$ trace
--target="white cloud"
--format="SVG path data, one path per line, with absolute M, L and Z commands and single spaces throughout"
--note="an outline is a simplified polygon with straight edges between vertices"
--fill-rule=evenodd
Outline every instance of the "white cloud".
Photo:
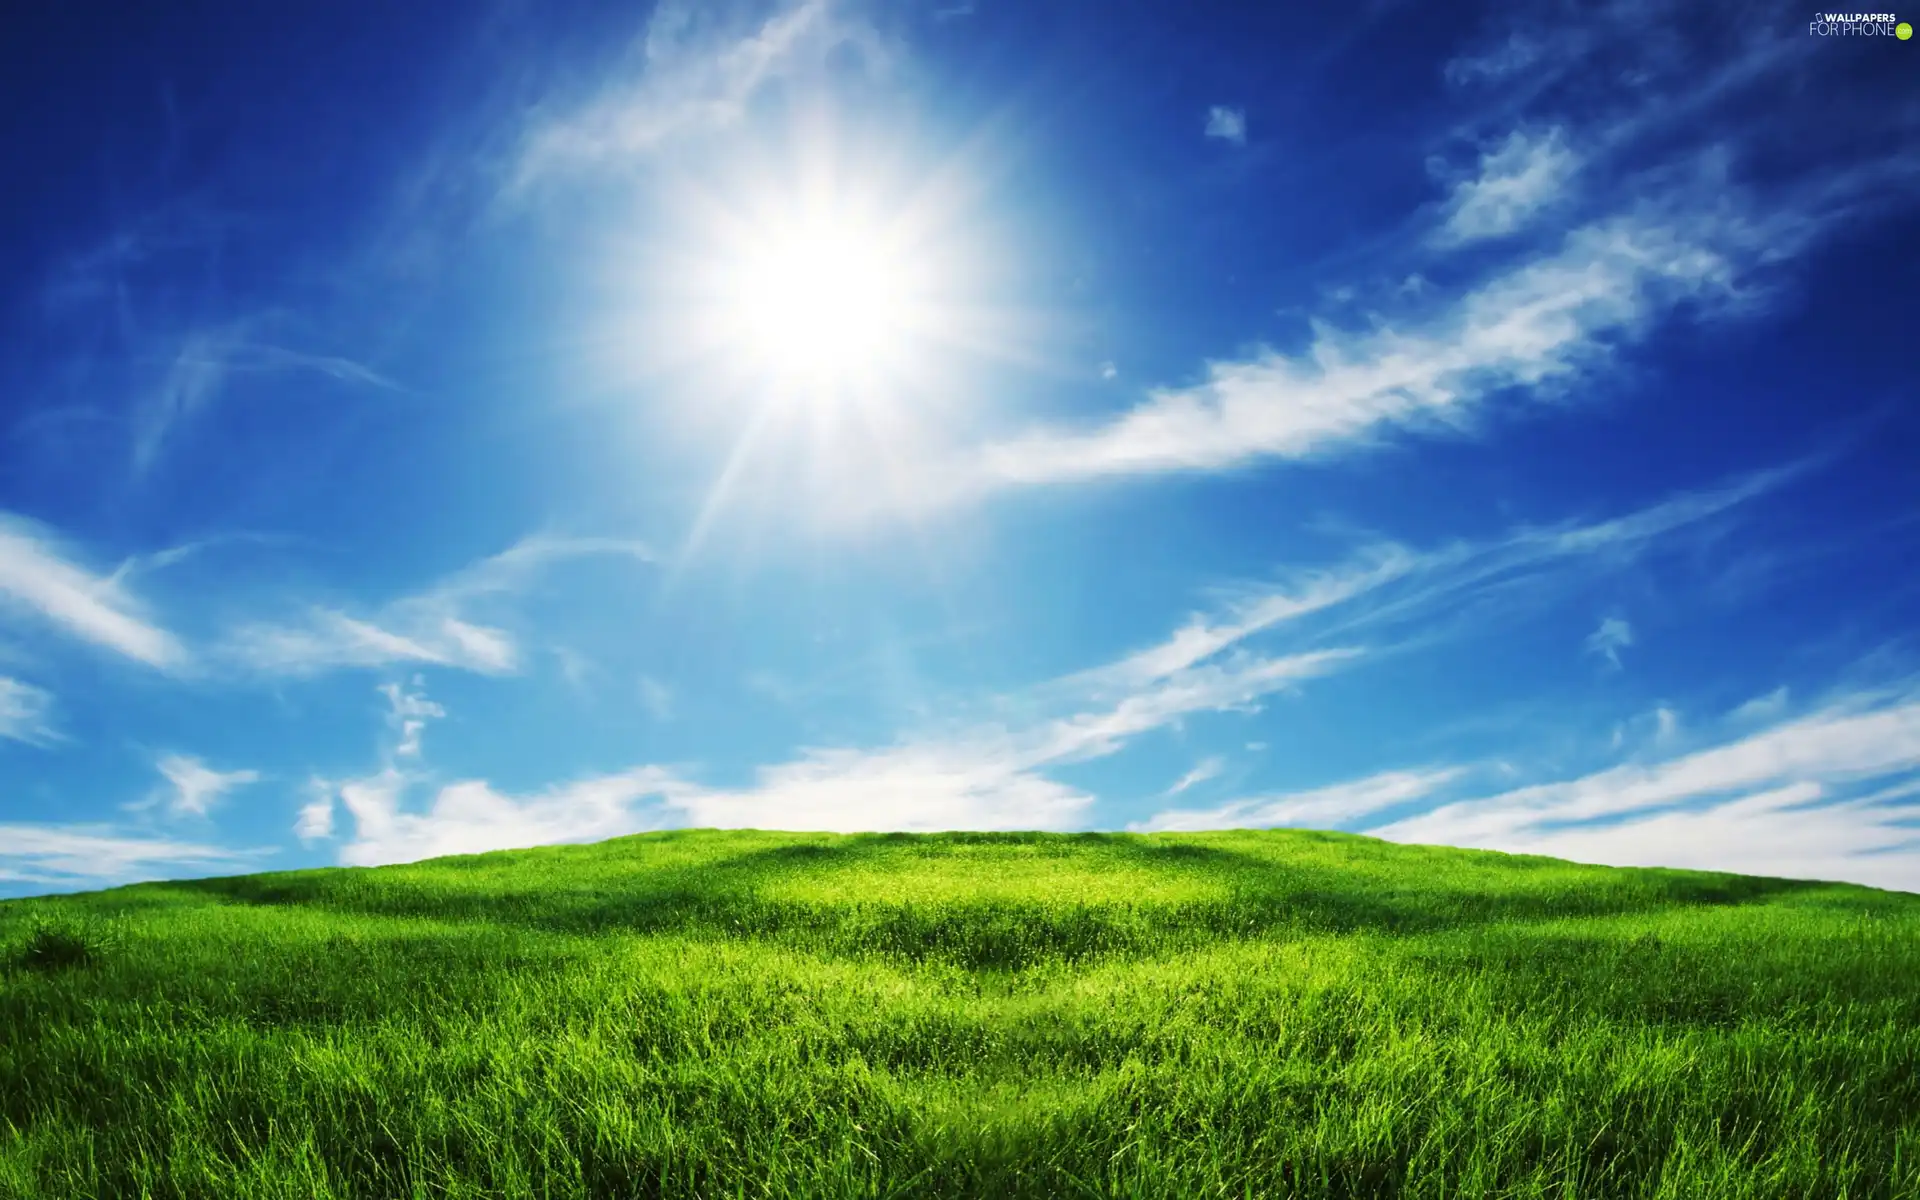
M 46 746 L 62 739 L 52 724 L 53 696 L 45 690 L 9 677 L 0 676 L 0 737 L 38 746 Z
M 303 676 L 343 668 L 422 664 L 449 667 L 490 675 L 512 674 L 521 667 L 519 644 L 507 629 L 473 620 L 469 611 L 480 606 L 498 609 L 545 571 L 564 562 L 592 557 L 613 557 L 651 564 L 656 558 L 646 545 L 627 539 L 533 536 L 500 553 L 470 564 L 420 593 L 398 599 L 365 616 L 353 616 L 333 607 L 314 606 L 299 623 L 248 623 L 233 631 L 219 650 L 224 658 L 246 669 L 269 674 Z
M 1224 769 L 1224 759 L 1217 756 L 1211 756 L 1201 760 L 1163 793 L 1164 797 L 1171 797 L 1182 793 L 1197 785 L 1218 777 Z
M 1609 616 L 1602 619 L 1597 628 L 1586 638 L 1585 645 L 1588 652 L 1600 656 L 1617 670 L 1622 666 L 1618 651 L 1633 644 L 1634 638 L 1630 623 L 1620 616 Z
M 299 810 L 294 831 L 296 835 L 304 844 L 331 838 L 334 831 L 334 802 L 332 785 L 324 780 L 315 779 L 309 786 L 310 800 Z
M 1238 652 L 1161 671 L 1150 679 L 1094 671 L 1057 683 L 1069 712 L 1012 726 L 986 723 L 908 738 L 881 748 L 809 749 L 791 761 L 762 768 L 748 787 L 710 788 L 656 765 L 579 781 L 525 797 L 504 796 L 480 780 L 441 786 L 423 812 L 408 811 L 403 803 L 418 780 L 389 762 L 379 773 L 340 785 L 337 797 L 354 822 L 352 839 L 341 849 L 341 862 L 362 864 L 558 841 L 588 840 L 653 828 L 686 825 L 830 830 L 1063 829 L 1084 825 L 1094 797 L 1046 776 L 1052 768 L 1113 755 L 1140 737 L 1201 713 L 1247 710 L 1272 694 L 1337 669 L 1359 654 L 1339 647 L 1274 658 Z
M 1265 349 L 1251 358 L 1209 363 L 1206 381 L 1186 387 L 1157 389 L 1145 402 L 1100 429 L 1042 430 L 984 448 L 977 466 L 985 485 L 1037 484 L 1139 474 L 1227 469 L 1265 458 L 1304 458 L 1362 442 L 1390 427 L 1463 427 L 1487 397 L 1512 389 L 1570 382 L 1606 358 L 1612 343 L 1641 334 L 1654 319 L 1682 300 L 1709 301 L 1730 296 L 1735 268 L 1720 247 L 1739 222 L 1713 223 L 1645 210 L 1587 225 L 1570 232 L 1557 249 L 1496 276 L 1409 326 L 1346 332 L 1316 321 L 1314 344 L 1296 356 Z
M 224 647 L 227 655 L 251 669 L 266 673 L 298 676 L 322 673 L 332 669 L 414 663 L 454 667 L 490 674 L 510 673 L 516 662 L 513 644 L 505 631 L 477 626 L 449 617 L 402 634 L 328 608 L 314 608 L 303 626 L 252 624 L 239 628 Z
M 415 675 L 410 690 L 397 683 L 383 684 L 379 690 L 389 703 L 388 724 L 398 738 L 392 753 L 397 758 L 418 757 L 421 751 L 422 734 L 429 720 L 445 718 L 444 708 L 425 697 L 423 678 Z
M 1738 706 L 1729 716 L 1730 721 L 1744 723 L 1756 723 L 1776 720 L 1787 711 L 1790 692 L 1785 684 L 1770 692 L 1753 698 Z
M 1477 175 L 1456 184 L 1446 206 L 1446 219 L 1435 236 L 1442 245 L 1456 245 L 1509 235 L 1520 230 L 1564 196 L 1567 186 L 1579 167 L 1579 158 L 1567 147 L 1564 132 L 1558 127 L 1536 134 L 1516 129 L 1499 145 L 1481 154 Z
M 1391 839 L 1548 854 L 1620 865 L 1655 865 L 1845 880 L 1920 891 L 1920 837 L 1911 803 L 1920 786 L 1920 700 L 1852 699 L 1733 741 L 1659 762 L 1621 765 L 1570 781 L 1528 786 L 1483 799 L 1454 802 L 1368 832 Z
M 1661 743 L 1668 743 L 1678 736 L 1680 722 L 1678 713 L 1670 707 L 1662 706 L 1655 709 L 1655 741 Z
M 1246 140 L 1246 119 L 1244 110 L 1223 106 L 1213 106 L 1209 110 L 1205 127 L 1205 136 L 1210 139 L 1224 140 L 1235 145 L 1244 145 Z
M 1188 831 L 1239 828 L 1299 827 L 1324 828 L 1347 823 L 1394 806 L 1425 799 L 1464 775 L 1463 768 L 1451 767 L 1409 771 L 1391 771 L 1307 791 L 1243 799 L 1209 809 L 1175 809 L 1158 812 L 1145 821 L 1132 824 L 1129 829 L 1136 832 Z
M 1250 589 L 1229 607 L 1225 616 L 1195 614 L 1168 639 L 1080 678 L 1123 686 L 1140 686 L 1186 670 L 1255 635 L 1285 623 L 1343 604 L 1431 564 L 1398 545 L 1369 547 L 1341 567 L 1312 572 L 1270 587 Z
M 225 793 L 238 787 L 258 782 L 261 777 L 258 772 L 251 770 L 224 772 L 210 768 L 198 758 L 186 755 L 171 754 L 160 757 L 155 767 L 166 780 L 171 790 L 165 797 L 168 810 L 175 815 L 206 816 Z
M 302 372 L 319 374 L 343 383 L 397 390 L 399 386 L 366 366 L 343 357 L 305 353 L 260 340 L 259 321 L 240 321 L 229 325 L 191 330 L 182 338 L 157 389 L 135 413 L 133 459 L 136 474 L 150 470 L 174 430 L 216 401 L 237 377 Z
M 1765 30 L 1744 35 L 1734 63 L 1722 64 L 1703 43 L 1694 53 L 1651 54 L 1644 5 L 1617 4 L 1591 23 L 1611 54 L 1599 66 L 1581 58 L 1589 39 L 1521 32 L 1487 56 L 1457 65 L 1457 77 L 1502 81 L 1502 89 L 1454 131 L 1488 148 L 1476 176 L 1461 183 L 1448 204 L 1443 240 L 1482 240 L 1562 210 L 1575 215 L 1514 255 L 1487 256 L 1484 268 L 1392 298 L 1392 308 L 1354 321 L 1313 320 L 1310 344 L 1294 354 L 1266 347 L 1204 364 L 1202 379 L 1153 388 L 1135 405 L 1100 422 L 1044 424 L 968 448 L 915 470 L 919 506 L 964 502 L 999 489 L 1186 472 L 1216 472 L 1358 450 L 1394 435 L 1472 432 L 1496 403 L 1504 410 L 1570 393 L 1661 324 L 1748 315 L 1763 308 L 1781 268 L 1828 234 L 1914 201 L 1920 154 L 1888 155 L 1877 140 L 1824 138 L 1819 127 L 1795 126 L 1808 136 L 1784 140 L 1777 121 L 1756 122 L 1727 103 L 1815 67 Z M 1747 165 L 1817 141 L 1833 160 L 1791 178 Z M 1650 77 L 1630 84 L 1613 73 L 1626 61 Z M 1577 94 L 1579 121 L 1553 109 Z M 1884 119 L 1909 130 L 1915 116 L 1903 112 Z M 1870 113 L 1846 127 L 1880 129 Z M 1395 262 L 1386 278 L 1405 279 L 1407 263 Z M 1776 86 L 1778 94 L 1837 90 Z M 1825 120 L 1811 108 L 1793 120 Z M 1575 194 L 1576 173 L 1593 176 Z
M 515 797 L 473 780 L 437 788 L 418 810 L 407 800 L 427 782 L 388 762 L 374 775 L 339 786 L 336 797 L 353 822 L 341 861 L 383 862 L 448 852 L 602 837 L 644 829 L 688 825 L 807 829 L 1074 828 L 1086 825 L 1095 797 L 1050 776 L 1058 768 L 1115 754 L 1148 734 L 1177 727 L 1194 714 L 1253 710 L 1269 695 L 1352 664 L 1359 652 L 1338 641 L 1405 622 L 1426 631 L 1436 610 L 1457 611 L 1470 599 L 1558 578 L 1555 567 L 1619 565 L 1674 534 L 1709 531 L 1715 518 L 1795 477 L 1807 464 L 1763 472 L 1605 520 L 1524 527 L 1487 541 L 1421 551 L 1391 545 L 1366 548 L 1346 563 L 1232 593 L 1214 612 L 1196 614 L 1162 641 L 1029 691 L 1041 714 L 1008 721 L 978 720 L 872 748 L 819 748 L 763 768 L 743 787 L 711 787 L 677 771 L 650 765 Z M 1452 768 L 1428 768 L 1307 793 L 1247 800 L 1212 810 L 1161 814 L 1162 825 L 1328 821 L 1353 818 L 1427 795 L 1453 780 Z M 1293 653 L 1254 653 L 1250 641 L 1284 634 L 1302 645 Z
M 233 849 L 129 834 L 101 824 L 59 825 L 13 823 L 0 825 L 0 881 L 38 885 L 44 890 L 84 888 L 179 876 L 182 871 L 241 870 L 259 859 L 266 851 Z
M 562 112 L 538 111 L 522 142 L 514 185 L 520 188 L 560 171 L 624 166 L 679 141 L 724 131 L 742 121 L 754 97 L 769 85 L 816 67 L 838 48 L 852 45 L 867 64 L 885 64 L 890 53 L 870 24 L 847 17 L 826 0 L 810 0 L 782 9 L 745 36 L 714 33 L 701 22 L 715 11 L 684 0 L 672 0 L 657 7 L 647 26 L 637 78 L 617 81 Z
M 25 610 L 60 628 L 64 633 L 150 666 L 169 670 L 185 665 L 187 653 L 173 636 L 146 619 L 141 606 L 113 577 L 95 574 L 64 556 L 52 536 L 38 525 L 18 517 L 0 514 L 0 599 L 17 611 Z
M 399 809 L 406 783 L 394 770 L 341 786 L 340 799 L 355 821 L 355 838 L 339 851 L 343 865 L 372 865 L 543 844 L 600 840 L 659 827 L 660 808 L 644 809 L 639 802 L 658 797 L 678 786 L 666 772 L 653 768 L 582 781 L 523 798 L 505 797 L 480 780 L 461 782 L 442 787 L 425 813 L 407 813 Z
M 1431 630 L 1435 611 L 1462 611 L 1469 599 L 1567 583 L 1570 567 L 1601 569 L 1628 562 L 1675 535 L 1705 536 L 1713 532 L 1713 520 L 1795 478 L 1814 463 L 1809 461 L 1753 473 L 1718 487 L 1681 494 L 1611 519 L 1516 528 L 1498 537 L 1419 550 L 1387 542 L 1364 547 L 1342 564 L 1293 573 L 1279 580 L 1238 588 L 1215 612 L 1193 615 L 1167 639 L 1070 679 L 1075 685 L 1099 688 L 1137 688 L 1184 670 L 1254 637 L 1312 621 L 1319 635 L 1348 635 L 1411 622 Z

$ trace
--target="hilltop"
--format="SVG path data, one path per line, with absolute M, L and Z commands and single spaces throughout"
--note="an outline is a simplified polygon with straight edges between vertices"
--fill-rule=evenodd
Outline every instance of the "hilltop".
M 1920 897 L 1842 885 L 1688 872 L 1614 869 L 1318 833 L 829 835 L 685 831 L 370 869 L 333 869 L 154 884 L 0 904 L 0 1197 L 170 1197 L 1541 1196 L 1884 1197 L 1920 1195 Z

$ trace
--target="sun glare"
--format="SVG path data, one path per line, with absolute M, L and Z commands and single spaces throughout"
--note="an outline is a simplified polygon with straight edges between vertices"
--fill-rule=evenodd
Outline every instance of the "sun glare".
M 872 225 L 846 214 L 811 214 L 804 220 L 773 224 L 736 249 L 736 260 L 729 265 L 722 307 L 727 338 L 763 371 L 783 383 L 816 389 L 849 386 L 880 377 L 901 366 L 916 318 L 917 283 L 910 257 Z

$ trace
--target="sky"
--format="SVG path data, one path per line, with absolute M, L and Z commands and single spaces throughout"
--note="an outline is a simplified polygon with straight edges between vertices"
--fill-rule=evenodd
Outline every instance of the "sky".
M 1920 46 L 1774 6 L 1645 3 L 1271 6 L 982 0 L 344 4 L 36 5 L 10 15 L 0 76 L 0 896 L 308 866 L 369 865 L 687 826 L 825 830 L 1314 828 L 1576 859 L 1838 880 L 1920 892 L 1920 410 L 1910 321 L 1920 298 Z

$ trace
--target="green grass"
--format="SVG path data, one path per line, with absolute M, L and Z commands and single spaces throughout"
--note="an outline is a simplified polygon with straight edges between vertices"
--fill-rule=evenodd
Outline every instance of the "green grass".
M 1616 870 L 1321 834 L 852 836 L 682 832 L 367 870 L 326 870 L 167 884 L 0 904 L 0 1197 L 1149 1197 L 1920 1197 L 1920 897 L 1846 886 L 1679 872 Z

